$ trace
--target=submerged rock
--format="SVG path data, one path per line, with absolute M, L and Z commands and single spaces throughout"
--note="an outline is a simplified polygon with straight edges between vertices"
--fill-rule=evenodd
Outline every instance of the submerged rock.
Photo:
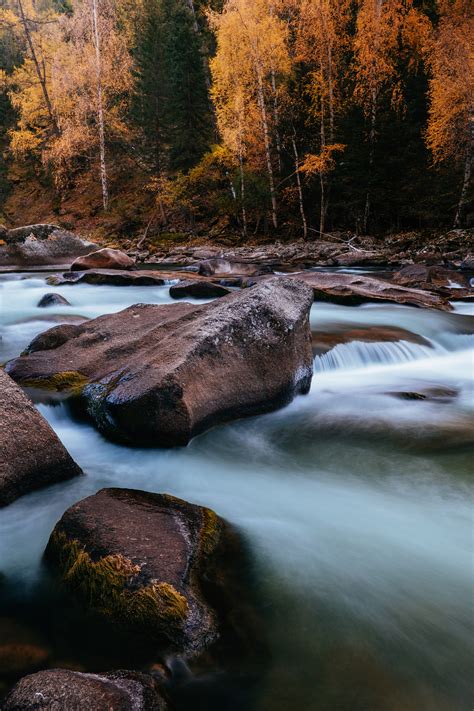
M 69 301 L 61 295 L 57 293 L 46 293 L 40 300 L 37 305 L 38 307 L 43 308 L 51 306 L 62 305 L 70 305 Z
M 176 304 L 161 306 L 138 304 L 118 313 L 104 316 L 80 325 L 58 326 L 37 337 L 22 356 L 7 364 L 7 370 L 17 382 L 34 387 L 66 391 L 79 395 L 93 421 L 104 434 L 127 443 L 160 446 L 184 445 L 196 434 L 217 423 L 237 417 L 259 414 L 283 406 L 297 394 L 309 391 L 312 374 L 312 357 L 309 313 L 312 301 L 312 291 L 300 281 L 278 278 L 259 283 L 255 288 L 235 293 L 204 305 Z
M 235 601 L 238 597 L 243 575 L 240 546 L 237 535 L 229 525 L 209 509 L 194 505 L 166 494 L 156 494 L 135 490 L 111 488 L 103 490 L 75 504 L 66 511 L 52 533 L 45 552 L 45 559 L 67 591 L 91 611 L 125 633 L 131 645 L 143 638 L 143 645 L 151 640 L 163 652 L 183 652 L 191 656 L 201 652 L 219 639 L 223 630 L 231 625 Z
M 83 239 L 73 233 L 51 224 L 37 224 L 8 230 L 2 239 L 7 243 L 0 246 L 0 267 L 32 267 L 44 265 L 65 265 L 70 263 L 77 257 L 87 253 L 98 245 Z
M 3 711 L 156 711 L 166 711 L 170 708 L 162 693 L 160 685 L 152 676 L 132 671 L 119 671 L 102 674 L 83 673 L 62 669 L 53 669 L 36 673 L 22 678 L 7 696 L 2 707 Z
M 193 280 L 184 280 L 170 287 L 169 293 L 171 297 L 175 299 L 190 298 L 194 298 L 198 299 L 203 298 L 216 298 L 225 296 L 231 293 L 231 290 L 221 285 L 209 281 Z
M 126 254 L 119 250 L 108 248 L 104 248 L 80 257 L 75 260 L 70 267 L 72 271 L 82 271 L 92 269 L 116 269 L 125 270 L 134 268 L 136 262 Z
M 0 369 L 0 440 L 2 444 L 0 451 L 0 506 L 4 506 L 12 502 L 24 494 L 51 484 L 69 479 L 81 473 L 80 469 L 70 456 L 54 432 L 23 392 L 4 372 Z
M 337 273 L 313 272 L 306 272 L 288 277 L 302 281 L 313 289 L 314 299 L 349 305 L 355 305 L 367 302 L 391 302 L 425 308 L 431 308 L 448 311 L 452 309 L 447 301 L 441 297 L 430 292 L 399 286 L 385 280 L 367 276 Z

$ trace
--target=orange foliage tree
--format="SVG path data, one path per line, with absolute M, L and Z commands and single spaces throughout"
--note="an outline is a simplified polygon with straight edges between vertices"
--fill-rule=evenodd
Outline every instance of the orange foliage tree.
M 462 227 L 471 182 L 474 145 L 474 14 L 470 0 L 455 0 L 451 2 L 444 0 L 441 4 L 441 17 L 432 42 L 429 58 L 431 73 L 429 88 L 429 117 L 426 135 L 427 144 L 431 151 L 435 162 L 454 161 L 463 164 L 463 178 L 460 196 L 455 215 L 454 227 Z

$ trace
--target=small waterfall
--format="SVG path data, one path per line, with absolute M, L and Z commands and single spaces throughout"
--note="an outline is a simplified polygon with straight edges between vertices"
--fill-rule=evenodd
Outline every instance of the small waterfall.
M 387 365 L 408 362 L 433 355 L 433 349 L 427 346 L 412 343 L 407 341 L 385 342 L 371 342 L 353 341 L 349 343 L 339 344 L 326 353 L 315 357 L 314 364 L 314 372 L 324 372 L 338 370 L 349 370 L 371 365 Z

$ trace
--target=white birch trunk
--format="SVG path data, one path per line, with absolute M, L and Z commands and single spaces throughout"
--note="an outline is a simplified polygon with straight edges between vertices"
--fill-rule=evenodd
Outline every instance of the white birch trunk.
M 277 203 L 275 191 L 275 184 L 271 156 L 270 141 L 270 137 L 265 102 L 262 77 L 260 69 L 257 65 L 258 99 L 264 134 L 264 139 L 265 151 L 272 207 L 272 220 L 274 228 L 278 229 L 277 207 Z
M 299 204 L 300 212 L 302 220 L 304 241 L 306 241 L 308 233 L 307 222 L 304 207 L 303 192 L 302 187 L 301 176 L 299 170 L 299 156 L 295 139 L 296 138 L 292 137 L 292 143 L 295 161 L 296 180 L 297 184 L 299 200 Z
M 109 202 L 108 185 L 106 164 L 105 141 L 105 133 L 103 103 L 102 74 L 100 38 L 98 23 L 98 9 L 97 4 L 98 0 L 92 0 L 92 17 L 93 35 L 96 57 L 97 96 L 97 107 L 99 134 L 100 168 L 100 173 L 102 188 L 103 206 L 105 211 L 107 211 Z

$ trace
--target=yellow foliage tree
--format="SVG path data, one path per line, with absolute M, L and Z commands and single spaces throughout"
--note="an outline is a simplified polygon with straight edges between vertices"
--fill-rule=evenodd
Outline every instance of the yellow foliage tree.
M 217 52 L 211 64 L 211 70 L 213 81 L 212 94 L 216 107 L 218 125 L 225 143 L 237 156 L 241 169 L 241 181 L 243 190 L 243 158 L 264 164 L 268 177 L 274 228 L 278 226 L 278 211 L 274 163 L 274 153 L 278 146 L 278 102 L 283 83 L 291 68 L 287 44 L 288 27 L 277 15 L 270 0 L 227 0 L 221 13 L 211 13 L 210 18 L 217 40 Z
M 474 15 L 470 0 L 456 0 L 450 3 L 445 0 L 441 6 L 442 14 L 432 42 L 429 60 L 432 73 L 429 86 L 429 116 L 426 139 L 436 163 L 450 161 L 463 164 L 463 179 L 460 196 L 455 215 L 454 227 L 462 226 L 471 182 L 474 145 Z

